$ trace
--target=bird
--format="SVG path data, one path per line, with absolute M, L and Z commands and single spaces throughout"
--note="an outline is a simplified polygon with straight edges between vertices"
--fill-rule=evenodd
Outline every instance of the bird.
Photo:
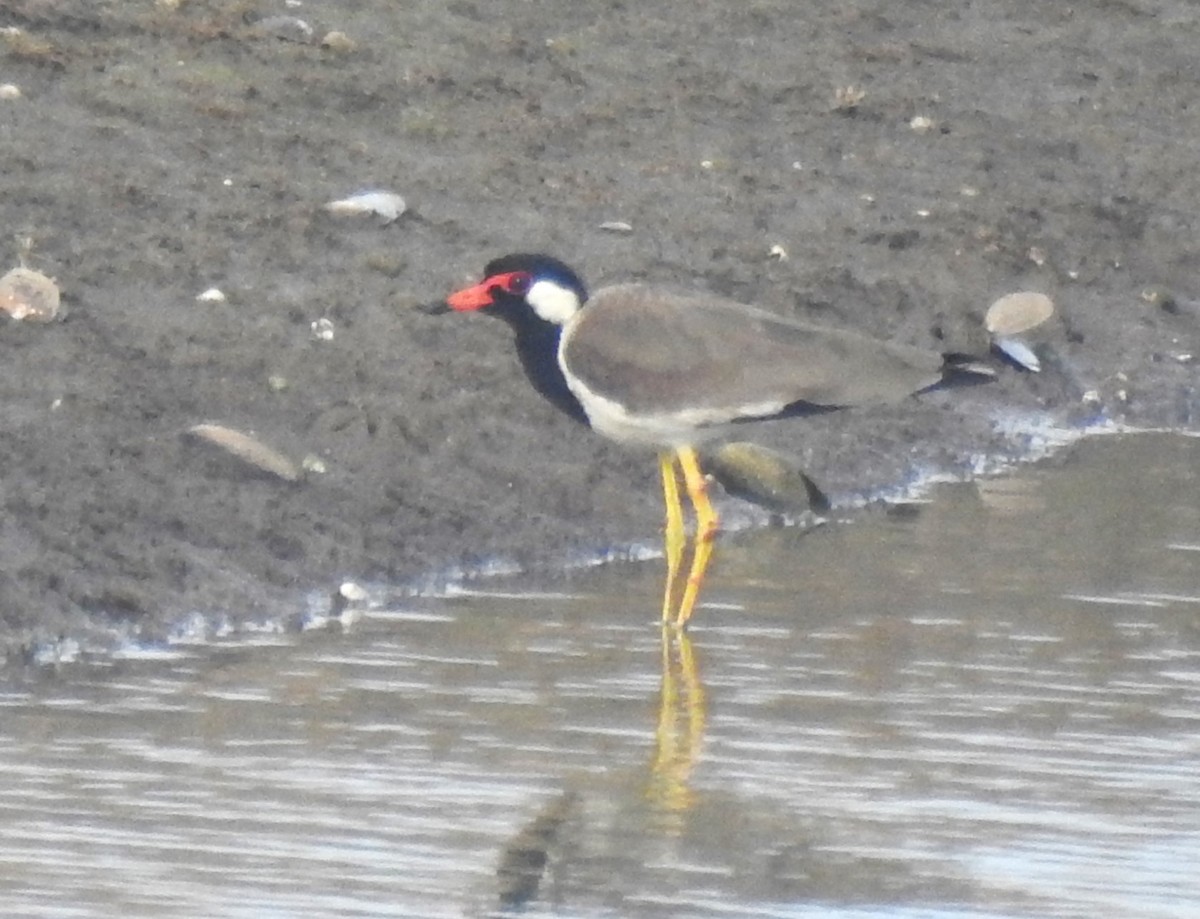
M 967 357 L 884 340 L 851 331 L 805 323 L 711 293 L 678 291 L 643 283 L 621 283 L 589 291 L 577 272 L 559 258 L 540 253 L 511 253 L 487 263 L 482 281 L 451 293 L 432 312 L 484 312 L 509 324 L 524 372 L 538 392 L 575 419 L 616 442 L 652 448 L 658 452 L 666 515 L 664 536 L 667 576 L 661 622 L 683 631 L 693 614 L 719 525 L 696 447 L 740 422 L 811 414 L 869 404 L 893 403 L 959 375 L 990 377 L 990 370 Z M 686 538 L 679 483 L 681 477 L 695 516 L 695 546 L 682 591 L 677 590 Z

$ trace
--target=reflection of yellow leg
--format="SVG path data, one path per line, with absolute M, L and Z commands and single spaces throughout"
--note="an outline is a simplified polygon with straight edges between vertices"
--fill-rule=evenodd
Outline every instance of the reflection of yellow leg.
M 674 611 L 675 584 L 679 575 L 685 541 L 683 511 L 680 499 L 673 453 L 665 452 L 659 456 L 662 476 L 664 499 L 666 507 L 666 519 L 664 531 L 664 550 L 666 558 L 667 573 L 662 612 L 663 623 L 670 621 Z
M 658 717 L 655 734 L 655 755 L 651 767 L 653 787 L 668 784 L 673 762 L 677 759 L 678 711 L 678 686 L 675 678 L 669 631 L 664 624 L 661 641 L 661 678 Z
M 706 724 L 706 700 L 703 685 L 700 678 L 691 639 L 683 632 L 678 632 L 677 636 L 679 656 L 680 679 L 685 687 L 687 723 L 686 736 L 687 761 L 694 765 L 699 756 Z
M 707 495 L 708 484 L 700 468 L 695 449 L 689 446 L 678 448 L 677 455 L 689 497 L 695 510 L 696 520 L 695 548 L 683 595 L 674 624 L 678 629 L 685 627 L 692 614 L 713 549 L 713 542 L 717 531 L 719 519 Z
M 664 627 L 662 631 L 662 679 L 655 739 L 655 749 L 647 795 L 660 812 L 665 830 L 676 835 L 682 832 L 682 815 L 693 806 L 695 796 L 688 783 L 692 771 L 699 757 L 706 724 L 706 700 L 690 638 L 684 633 Z

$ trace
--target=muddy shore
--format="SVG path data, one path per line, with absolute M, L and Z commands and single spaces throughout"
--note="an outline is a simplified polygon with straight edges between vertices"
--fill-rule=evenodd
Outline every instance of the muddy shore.
M 1026 445 L 997 419 L 1038 413 L 1069 426 L 1105 417 L 1131 425 L 1196 430 L 1200 192 L 1194 141 L 1200 134 L 1200 29 L 1191 3 L 1118 0 L 1060 6 L 1021 0 L 965 5 L 919 4 L 750 2 L 319 2 L 0 0 L 0 82 L 18 86 L 21 97 L 0 100 L 1 273 L 20 260 L 58 280 L 68 315 L 58 323 L 0 322 L 0 559 L 0 644 L 14 655 L 45 638 L 107 631 L 114 622 L 152 638 L 193 612 L 240 622 L 296 612 L 346 578 L 396 585 L 497 557 L 534 568 L 655 538 L 661 516 L 654 463 L 597 439 L 541 401 L 522 377 L 504 327 L 483 317 L 429 316 L 418 307 L 475 278 L 488 258 L 514 250 L 547 250 L 575 264 L 593 284 L 635 278 L 705 288 L 796 316 L 942 349 L 986 349 L 981 317 L 992 299 L 1017 289 L 1046 291 L 1060 308 L 1041 375 L 1004 368 L 995 384 L 761 430 L 836 496 L 860 495 L 928 469 L 965 470 L 981 455 L 1020 456 Z M 251 470 L 182 433 L 205 421 L 247 430 L 294 459 L 318 458 L 326 470 L 294 483 Z M 397 221 L 332 216 L 322 205 L 364 188 L 392 189 L 409 201 Z M 197 301 L 212 286 L 225 301 Z

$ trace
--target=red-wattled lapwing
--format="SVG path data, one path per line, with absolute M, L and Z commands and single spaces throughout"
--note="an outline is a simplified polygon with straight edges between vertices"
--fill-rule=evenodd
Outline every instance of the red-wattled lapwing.
M 711 295 L 685 295 L 637 283 L 603 287 L 590 297 L 578 275 L 560 260 L 541 254 L 511 254 L 488 263 L 483 282 L 449 295 L 444 306 L 457 311 L 487 310 L 512 326 L 523 367 L 536 388 L 559 407 L 614 441 L 651 446 L 659 451 L 666 512 L 665 540 L 668 571 L 662 619 L 683 628 L 692 614 L 718 525 L 694 444 L 718 434 L 731 422 L 895 401 L 939 383 L 950 371 L 982 372 L 937 352 L 790 320 L 756 308 Z M 673 602 L 685 541 L 676 465 L 680 470 L 696 516 L 696 548 L 678 607 Z

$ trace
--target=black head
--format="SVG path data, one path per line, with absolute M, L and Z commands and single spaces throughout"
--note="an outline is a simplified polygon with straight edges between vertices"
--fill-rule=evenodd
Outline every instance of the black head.
M 586 288 L 576 273 L 561 260 L 542 254 L 510 254 L 492 261 L 486 266 L 484 281 L 448 296 L 444 305 L 454 311 L 481 311 L 504 319 L 515 331 L 518 354 L 528 377 L 541 393 L 577 420 L 584 420 L 584 413 L 568 386 L 556 357 L 564 324 L 582 308 L 587 296 Z
M 485 269 L 483 282 L 449 295 L 445 303 L 454 311 L 470 311 L 491 308 L 509 321 L 521 321 L 516 313 L 531 311 L 537 319 L 560 326 L 566 322 L 581 308 L 587 297 L 586 287 L 576 273 L 561 260 L 542 254 L 510 254 L 489 262 Z

